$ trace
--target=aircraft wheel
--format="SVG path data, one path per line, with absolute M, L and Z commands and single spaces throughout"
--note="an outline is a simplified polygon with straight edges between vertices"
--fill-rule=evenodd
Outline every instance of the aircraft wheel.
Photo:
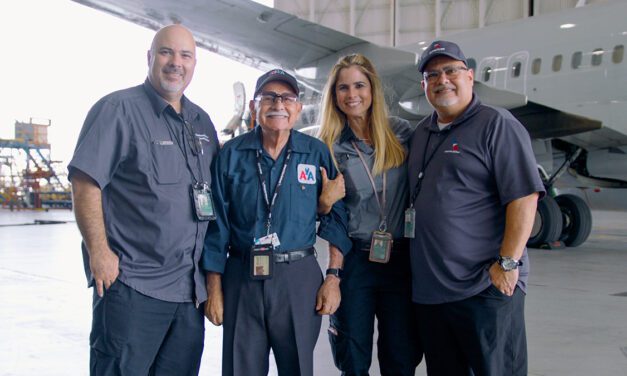
M 530 238 L 527 243 L 528 247 L 536 248 L 545 243 L 550 243 L 559 240 L 562 232 L 562 213 L 554 198 L 550 196 L 545 196 L 538 204 L 535 219 Z
M 592 225 L 592 221 L 591 212 L 588 206 L 583 199 L 575 195 L 566 194 L 556 197 L 555 199 L 561 211 L 563 220 L 563 227 L 559 239 L 565 243 L 568 247 L 576 247 L 585 242 L 591 233 Z

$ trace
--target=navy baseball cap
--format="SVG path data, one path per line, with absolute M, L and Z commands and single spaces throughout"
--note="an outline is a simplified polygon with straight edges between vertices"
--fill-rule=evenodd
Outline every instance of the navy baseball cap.
M 269 71 L 264 74 L 257 80 L 255 90 L 253 97 L 255 97 L 260 93 L 263 86 L 270 82 L 276 81 L 280 81 L 285 83 L 291 87 L 294 91 L 296 95 L 299 95 L 299 90 L 297 82 L 295 78 L 291 75 L 281 69 L 274 69 Z
M 418 69 L 420 73 L 424 73 L 424 69 L 428 62 L 433 58 L 437 56 L 447 56 L 452 58 L 464 62 L 467 66 L 467 62 L 466 58 L 458 45 L 452 42 L 440 40 L 432 42 L 426 50 L 422 53 Z

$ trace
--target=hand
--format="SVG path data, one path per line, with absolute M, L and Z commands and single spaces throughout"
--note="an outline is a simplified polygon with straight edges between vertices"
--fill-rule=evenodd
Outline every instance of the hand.
M 341 294 L 339 286 L 340 282 L 340 279 L 334 276 L 327 276 L 318 292 L 316 300 L 316 310 L 319 315 L 326 315 L 333 314 L 339 306 L 341 301 Z
M 109 289 L 111 285 L 115 282 L 119 274 L 119 257 L 108 247 L 101 250 L 92 251 L 90 255 L 90 269 L 95 282 L 97 293 L 100 297 L 103 297 L 105 289 Z
M 490 278 L 495 287 L 499 290 L 504 294 L 508 296 L 512 296 L 516 287 L 517 282 L 519 277 L 519 269 L 515 269 L 510 271 L 504 271 L 500 265 L 496 261 L 489 269 Z
M 318 212 L 321 214 L 327 214 L 335 202 L 345 197 L 345 184 L 343 176 L 339 171 L 335 179 L 333 180 L 328 179 L 326 170 L 324 167 L 320 167 L 322 182 L 322 189 L 319 200 Z
M 205 307 L 205 315 L 210 322 L 216 326 L 222 325 L 223 321 L 224 300 L 221 282 L 221 275 L 218 273 L 208 273 L 207 278 L 207 288 L 208 298 Z

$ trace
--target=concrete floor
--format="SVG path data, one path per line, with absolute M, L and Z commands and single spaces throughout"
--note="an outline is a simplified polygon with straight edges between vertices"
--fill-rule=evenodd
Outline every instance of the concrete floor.
M 554 250 L 530 250 L 532 270 L 526 308 L 529 349 L 529 375 L 565 376 L 582 375 L 627 375 L 627 212 L 598 211 L 593 213 L 594 223 L 593 234 L 583 246 L 574 249 Z M 30 223 L 35 219 L 74 219 L 68 211 L 11 213 L 0 210 L 0 375 L 88 375 L 88 337 L 90 324 L 91 292 L 86 287 L 79 247 L 80 237 L 75 223 L 33 226 L 6 226 L 7 224 Z M 221 329 L 208 323 L 201 375 L 220 375 Z M 333 366 L 326 334 L 327 322 L 325 318 L 316 352 L 316 375 L 338 375 Z M 416 374 L 426 375 L 422 363 Z M 326 263 L 325 257 L 320 257 L 320 263 Z M 372 375 L 379 375 L 378 370 L 373 370 Z M 276 375 L 276 370 L 272 369 L 270 375 Z M 372 368 L 379 368 L 375 361 Z

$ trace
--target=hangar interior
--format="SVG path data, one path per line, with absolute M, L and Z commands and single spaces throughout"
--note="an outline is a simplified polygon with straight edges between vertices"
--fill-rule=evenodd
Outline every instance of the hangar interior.
M 274 0 L 274 7 L 303 19 L 355 36 L 376 44 L 388 46 L 401 46 L 414 43 L 427 43 L 432 39 L 504 22 L 590 4 L 607 2 L 607 0 Z

